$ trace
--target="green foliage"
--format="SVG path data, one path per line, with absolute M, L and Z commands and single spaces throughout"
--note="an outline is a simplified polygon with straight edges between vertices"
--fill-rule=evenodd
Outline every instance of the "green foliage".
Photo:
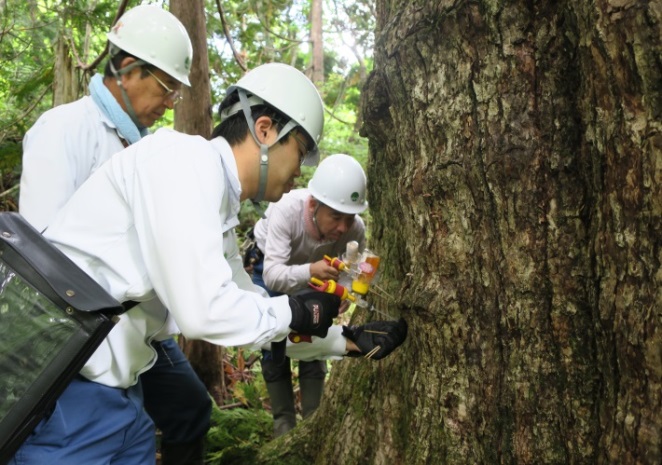
M 248 352 L 244 349 L 228 347 L 224 351 L 223 367 L 226 391 L 221 394 L 223 406 L 219 407 L 214 403 L 211 420 L 211 428 L 207 436 L 207 464 L 241 464 L 250 463 L 260 447 L 271 439 L 273 423 L 270 413 L 264 409 L 263 401 L 267 396 L 267 391 L 257 363 L 259 352 Z
M 266 390 L 262 377 L 257 377 L 246 381 L 238 381 L 233 387 L 232 393 L 234 398 L 235 398 L 245 406 L 254 407 L 262 406 L 262 399 Z
M 263 406 L 263 399 L 268 395 L 263 378 L 260 373 L 259 364 L 255 363 L 260 359 L 260 352 L 250 352 L 247 360 L 245 349 L 229 347 L 224 350 L 224 369 L 227 391 L 224 396 L 223 405 L 240 403 L 242 406 L 254 408 Z
M 207 450 L 206 465 L 240 465 L 251 463 L 261 445 L 269 441 L 272 435 L 273 421 L 269 413 L 261 409 L 232 409 L 222 410 L 214 406 L 211 419 L 211 428 L 207 435 Z
M 236 50 L 240 51 L 247 68 L 251 69 L 263 63 L 278 61 L 291 64 L 303 70 L 305 64 L 299 55 L 300 44 L 304 42 L 307 33 L 306 16 L 307 12 L 301 8 L 300 2 L 288 0 L 273 0 L 269 1 L 249 0 L 243 1 L 223 2 L 225 18 L 230 34 L 230 38 Z M 212 86 L 218 93 L 215 101 L 220 101 L 227 86 L 238 79 L 244 72 L 233 57 L 230 45 L 226 39 L 220 19 L 217 14 L 208 16 L 208 30 L 211 31 L 209 57 L 210 67 L 214 72 L 212 76 Z M 216 11 L 215 1 L 208 1 L 207 11 Z
M 22 139 L 23 135 L 41 113 L 52 106 L 51 89 L 55 59 L 54 51 L 58 38 L 62 37 L 73 47 L 75 55 L 71 57 L 76 64 L 84 65 L 96 58 L 105 45 L 105 34 L 97 32 L 91 35 L 89 31 L 108 31 L 118 3 L 110 0 L 91 2 L 84 0 L 57 1 L 37 0 L 29 2 L 10 1 L 4 8 L 0 6 L 0 54 L 2 61 L 0 72 L 0 142 L 5 139 Z
M 8 140 L 2 141 L 0 138 L 0 211 L 17 211 L 18 186 L 19 186 L 21 160 L 21 145 L 20 141 Z
M 356 132 L 353 127 L 356 117 L 351 110 L 341 109 L 328 118 L 325 124 L 325 132 L 322 144 L 322 151 L 325 156 L 338 153 L 344 153 L 355 157 L 362 165 L 365 169 L 367 160 L 368 150 L 367 139 L 360 137 Z
M 2 142 L 0 140 L 0 173 L 11 173 L 18 174 L 18 170 L 20 166 L 22 151 L 20 142 L 10 140 Z

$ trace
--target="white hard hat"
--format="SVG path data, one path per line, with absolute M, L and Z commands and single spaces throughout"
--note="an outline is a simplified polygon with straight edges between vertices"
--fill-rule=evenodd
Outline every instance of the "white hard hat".
M 308 184 L 308 188 L 312 196 L 322 203 L 339 212 L 349 214 L 358 214 L 369 208 L 366 199 L 366 176 L 359 162 L 351 156 L 344 154 L 335 154 L 327 157 L 320 163 Z
M 140 5 L 128 11 L 120 18 L 107 35 L 108 40 L 116 47 L 163 71 L 185 85 L 190 86 L 188 75 L 190 70 L 192 58 L 192 45 L 189 37 L 183 25 L 174 15 L 155 5 Z
M 302 72 L 291 66 L 280 63 L 269 63 L 257 67 L 250 71 L 235 84 L 228 88 L 227 95 L 238 89 L 243 89 L 248 93 L 258 97 L 290 118 L 303 129 L 314 143 L 314 147 L 307 155 L 303 165 L 314 166 L 319 162 L 319 151 L 318 144 L 322 136 L 324 121 L 324 106 L 318 91 L 312 82 Z M 224 111 L 223 117 L 230 116 L 240 110 L 240 105 Z M 253 100 L 251 106 L 259 104 L 261 102 Z

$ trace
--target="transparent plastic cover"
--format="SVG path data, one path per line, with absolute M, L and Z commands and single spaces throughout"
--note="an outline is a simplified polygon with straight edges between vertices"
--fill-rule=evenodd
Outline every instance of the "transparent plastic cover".
M 65 313 L 14 272 L 6 263 L 0 261 L 0 374 L 0 418 L 5 417 L 15 404 L 24 396 L 40 373 L 51 364 L 59 352 L 59 348 L 80 329 L 80 324 L 75 318 L 67 318 Z

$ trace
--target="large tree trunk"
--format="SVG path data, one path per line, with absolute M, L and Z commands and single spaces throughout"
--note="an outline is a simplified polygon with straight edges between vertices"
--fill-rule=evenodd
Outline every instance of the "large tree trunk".
M 211 111 L 211 91 L 209 77 L 209 65 L 206 40 L 207 36 L 204 4 L 204 0 L 172 0 L 170 4 L 170 11 L 179 18 L 186 28 L 193 45 L 193 60 L 189 77 L 191 87 L 183 87 L 183 101 L 177 104 L 175 111 L 175 129 L 188 134 L 200 135 L 207 138 L 211 135 L 212 124 Z M 224 388 L 223 365 L 223 348 L 206 342 L 190 340 L 180 337 L 179 342 L 194 369 L 218 404 L 222 404 Z
M 662 176 L 660 2 L 587 0 L 530 2 L 378 0 L 375 68 L 364 90 L 365 134 L 370 138 L 369 197 L 373 222 L 371 245 L 382 257 L 382 286 L 398 297 L 394 304 L 372 299 L 384 308 L 400 312 L 410 323 L 409 339 L 399 351 L 384 361 L 346 360 L 336 364 L 320 410 L 293 435 L 263 451 L 265 457 L 296 455 L 316 464 L 657 464 L 662 462 L 662 348 L 660 329 L 662 302 Z M 372 316 L 359 312 L 354 318 L 360 322 Z

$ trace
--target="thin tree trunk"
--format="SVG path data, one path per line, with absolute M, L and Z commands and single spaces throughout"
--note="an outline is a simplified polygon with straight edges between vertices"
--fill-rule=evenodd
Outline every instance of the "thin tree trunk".
M 170 4 L 170 11 L 182 21 L 191 39 L 193 46 L 193 61 L 189 78 L 192 87 L 183 87 L 183 101 L 176 106 L 175 113 L 175 129 L 182 132 L 199 135 L 208 138 L 211 134 L 212 125 L 211 110 L 211 91 L 209 77 L 209 65 L 206 40 L 207 36 L 204 4 L 204 0 L 172 0 Z M 179 342 L 194 369 L 218 404 L 222 406 L 224 387 L 223 364 L 223 348 L 203 341 L 189 341 L 180 336 Z
M 312 52 L 312 73 L 311 80 L 317 85 L 324 83 L 324 58 L 323 35 L 323 5 L 322 0 L 311 0 L 311 30 Z
M 67 41 L 65 32 L 61 32 L 56 40 L 55 49 L 55 60 L 53 86 L 53 106 L 71 102 L 79 98 L 79 74 L 74 65 L 71 55 L 70 45 Z
M 189 79 L 192 87 L 183 87 L 183 101 L 178 104 L 175 111 L 175 128 L 179 131 L 191 134 L 200 135 L 207 138 L 211 135 L 212 123 L 211 90 L 209 76 L 209 63 L 207 49 L 207 36 L 205 10 L 205 4 L 203 0 L 172 0 L 170 4 L 170 11 L 182 21 L 192 41 L 194 53 Z

